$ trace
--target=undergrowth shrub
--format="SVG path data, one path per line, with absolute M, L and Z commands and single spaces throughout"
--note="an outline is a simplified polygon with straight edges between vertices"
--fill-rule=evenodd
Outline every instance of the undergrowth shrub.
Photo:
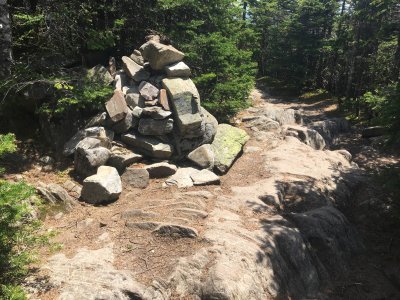
M 35 189 L 24 182 L 15 183 L 0 179 L 0 299 L 16 299 L 14 300 L 26 299 L 24 292 L 20 286 L 21 282 L 28 271 L 28 266 L 35 258 L 33 250 L 40 244 L 47 241 L 47 237 L 39 233 L 40 222 L 32 217 L 32 205 L 40 205 L 38 198 L 32 197 L 35 193 Z M 0 135 L 0 157 L 5 154 L 16 150 L 15 143 L 15 136 L 11 134 Z

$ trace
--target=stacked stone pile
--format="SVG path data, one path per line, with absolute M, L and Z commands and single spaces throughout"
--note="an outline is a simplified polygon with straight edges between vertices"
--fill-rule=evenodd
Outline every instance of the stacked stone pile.
M 74 155 L 75 168 L 77 173 L 86 178 L 83 184 L 82 196 L 85 201 L 96 203 L 115 200 L 121 191 L 120 184 L 142 187 L 147 185 L 149 178 L 173 176 L 178 170 L 176 166 L 164 162 L 161 166 L 138 168 L 136 164 L 144 158 L 157 161 L 170 160 L 177 162 L 184 160 L 190 160 L 198 171 L 205 168 L 209 172 L 187 174 L 186 180 L 196 184 L 219 183 L 218 176 L 211 172 L 214 169 L 221 173 L 226 173 L 248 139 L 247 134 L 242 130 L 226 124 L 219 125 L 216 119 L 201 106 L 200 96 L 194 82 L 189 78 L 192 70 L 183 62 L 184 54 L 170 45 L 164 45 L 155 40 L 149 40 L 131 55 L 122 57 L 123 69 L 116 72 L 114 81 L 115 87 L 114 95 L 105 105 L 105 112 L 98 114 L 88 122 L 86 128 L 79 131 L 65 146 L 64 155 Z M 109 73 L 104 72 L 104 68 L 96 67 L 90 72 L 100 76 L 96 70 L 101 71 L 104 78 L 109 78 Z M 179 186 L 190 186 L 190 184 L 183 185 L 175 180 L 166 180 L 167 184 L 172 182 Z M 210 176 L 209 182 L 206 178 L 198 179 L 199 174 Z M 108 168 L 114 168 L 122 177 L 122 184 L 118 174 Z

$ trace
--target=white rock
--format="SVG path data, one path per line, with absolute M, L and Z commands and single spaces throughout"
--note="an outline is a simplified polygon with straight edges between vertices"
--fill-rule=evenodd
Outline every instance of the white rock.
M 183 62 L 179 62 L 172 65 L 165 67 L 165 71 L 166 71 L 168 77 L 188 77 L 191 75 L 191 71 L 189 67 Z
M 117 200 L 122 191 L 122 185 L 120 177 L 117 170 L 113 167 L 106 166 L 102 166 L 97 169 L 97 174 L 86 178 L 83 182 L 82 194 L 81 195 L 83 200 L 89 203 L 93 204 L 97 204 L 106 203 L 112 201 Z

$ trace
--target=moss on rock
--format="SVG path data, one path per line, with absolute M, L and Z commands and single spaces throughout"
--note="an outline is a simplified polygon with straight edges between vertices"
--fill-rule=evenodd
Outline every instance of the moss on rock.
M 219 124 L 218 127 L 217 133 L 212 144 L 212 146 L 215 156 L 215 168 L 222 173 L 226 173 L 232 165 L 234 161 L 241 151 L 246 142 L 248 141 L 249 137 L 245 131 L 227 124 Z

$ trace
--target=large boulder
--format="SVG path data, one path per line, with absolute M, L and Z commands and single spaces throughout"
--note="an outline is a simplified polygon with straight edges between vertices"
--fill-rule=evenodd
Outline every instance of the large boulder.
M 112 98 L 106 102 L 105 106 L 108 113 L 112 122 L 116 123 L 124 119 L 126 116 L 128 112 L 128 107 L 126 103 L 124 95 L 122 91 L 118 91 L 116 90 Z
M 184 54 L 170 45 L 165 45 L 155 41 L 151 40 L 140 47 L 140 51 L 144 59 L 148 61 L 152 69 L 157 70 L 163 70 L 165 66 L 181 61 L 184 57 Z
M 220 124 L 218 127 L 217 133 L 212 144 L 212 148 L 215 155 L 215 167 L 218 171 L 222 173 L 226 173 L 232 165 L 234 161 L 241 151 L 246 142 L 248 141 L 249 137 L 245 131 L 227 124 Z
M 106 164 L 110 156 L 110 151 L 106 148 L 100 147 L 85 149 L 85 147 L 80 147 L 79 144 L 75 152 L 74 163 L 75 170 L 77 173 L 86 177 L 92 175 L 96 173 L 98 167 Z
M 196 87 L 190 79 L 175 78 L 171 79 L 165 79 L 162 81 L 163 87 L 167 90 L 169 97 L 172 110 L 179 129 L 179 133 L 181 137 L 189 138 L 202 136 L 204 132 L 204 125 L 202 128 L 202 120 L 200 106 L 200 97 Z
M 93 204 L 100 204 L 109 202 L 117 200 L 122 191 L 122 185 L 120 177 L 117 170 L 115 168 L 107 166 L 102 166 L 98 168 L 97 174 L 94 175 L 87 178 L 83 181 L 83 186 L 81 196 L 84 201 Z
M 125 71 L 131 78 L 137 82 L 142 82 L 140 81 L 146 80 L 150 77 L 150 73 L 144 69 L 144 67 L 138 64 L 130 58 L 126 56 L 122 57 L 123 66 Z
M 123 142 L 130 146 L 134 147 L 138 151 L 144 154 L 155 158 L 166 159 L 170 158 L 173 152 L 173 148 L 170 144 L 163 143 L 157 139 L 152 137 L 142 136 L 138 134 L 133 133 L 129 133 L 121 136 Z

